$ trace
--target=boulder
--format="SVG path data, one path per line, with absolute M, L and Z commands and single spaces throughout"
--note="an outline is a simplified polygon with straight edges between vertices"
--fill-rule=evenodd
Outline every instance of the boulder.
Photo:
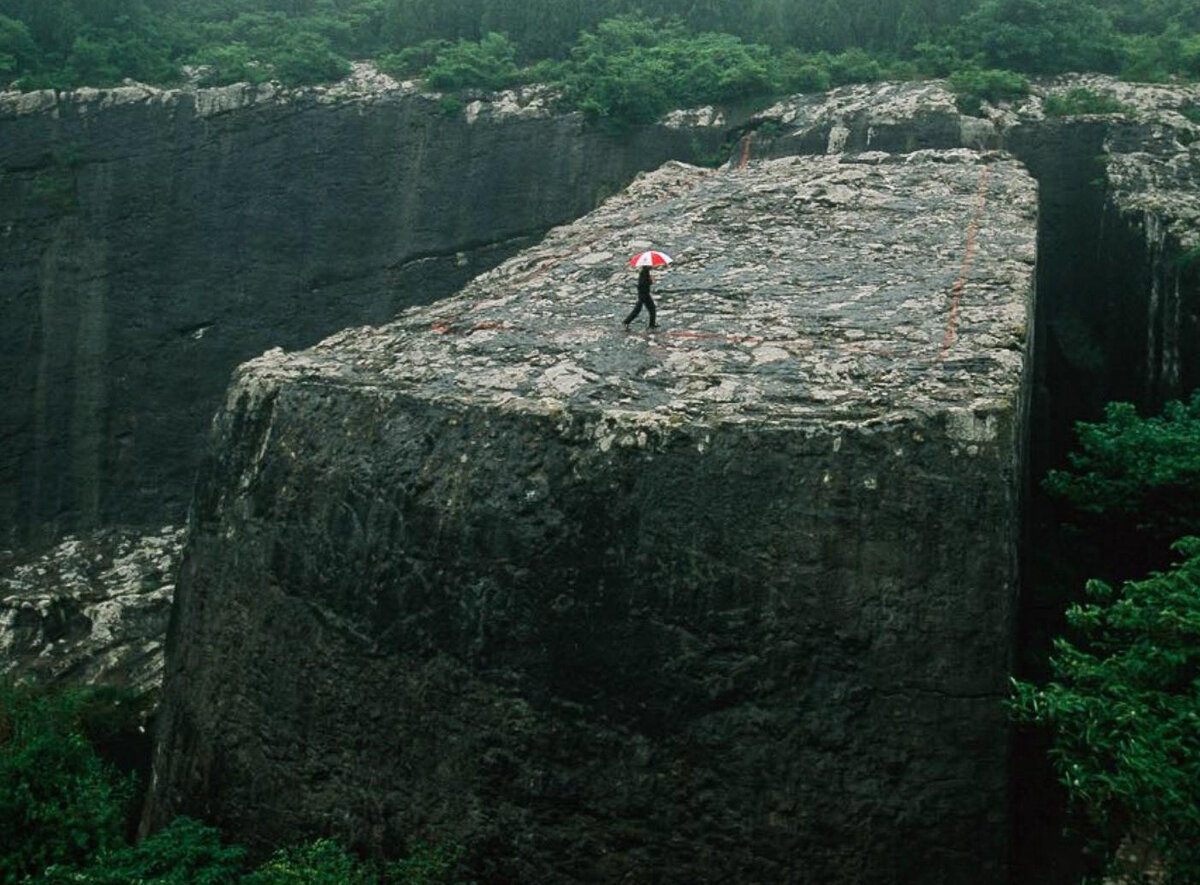
M 470 869 L 484 882 L 1006 882 L 1007 692 L 1015 597 L 1035 258 L 1036 188 L 1011 157 L 959 150 L 757 160 L 720 172 L 669 163 L 435 306 L 413 307 L 385 326 L 348 329 L 303 352 L 271 351 L 239 368 L 217 419 L 199 482 L 169 637 L 166 685 L 145 826 L 152 829 L 178 813 L 202 814 L 263 848 L 307 834 L 330 833 L 368 850 L 401 851 L 411 838 L 464 844 Z M 628 256 L 653 245 L 676 259 L 656 283 L 659 329 L 619 323 L 636 298 Z

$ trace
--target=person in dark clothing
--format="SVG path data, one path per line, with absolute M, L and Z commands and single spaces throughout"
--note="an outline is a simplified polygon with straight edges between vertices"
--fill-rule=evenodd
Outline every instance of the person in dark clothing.
M 638 316 L 643 306 L 647 308 L 649 315 L 649 328 L 654 329 L 656 325 L 656 310 L 655 305 L 650 295 L 650 289 L 653 282 L 649 266 L 641 266 L 637 284 L 638 302 L 622 323 L 626 327 Z

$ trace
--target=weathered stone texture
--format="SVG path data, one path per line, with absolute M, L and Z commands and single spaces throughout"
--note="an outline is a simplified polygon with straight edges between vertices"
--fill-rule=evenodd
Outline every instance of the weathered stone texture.
M 797 96 L 761 112 L 730 163 L 766 156 L 923 147 L 1000 147 L 1012 152 L 1039 181 L 1039 295 L 1036 427 L 1046 438 L 1035 442 L 1037 475 L 1063 461 L 1075 420 L 1098 420 L 1106 403 L 1113 400 L 1133 402 L 1148 413 L 1200 386 L 1200 263 L 1187 256 L 1200 242 L 1200 86 L 1123 83 L 1102 75 L 1070 75 L 1036 81 L 1027 98 L 994 106 L 985 103 L 980 117 L 960 115 L 944 81 L 848 86 L 825 95 Z M 1115 100 L 1122 109 L 1115 113 L 1049 117 L 1045 111 L 1046 99 L 1080 90 Z
M 1004 710 L 1014 597 L 1027 336 L 1033 302 L 1034 184 L 1011 159 L 961 152 L 772 160 L 721 173 L 669 164 L 436 306 L 410 309 L 386 327 L 348 330 L 303 353 L 272 352 L 240 368 L 219 416 L 200 484 L 168 644 L 168 673 L 147 824 L 180 812 L 203 813 L 263 846 L 305 832 L 332 832 L 365 846 L 398 848 L 411 836 L 462 841 L 483 882 L 1003 882 L 1007 743 Z M 635 296 L 627 255 L 653 244 L 678 259 L 657 283 L 661 330 L 622 332 L 618 321 Z
M 162 651 L 183 539 L 183 528 L 167 526 L 149 534 L 114 528 L 67 539 L 38 555 L 20 555 L 0 550 L 0 673 L 34 678 L 47 685 L 100 683 L 126 686 L 152 706 L 157 702 L 163 671 Z
M 437 300 L 538 237 L 550 226 L 578 217 L 629 181 L 637 171 L 714 149 L 723 135 L 717 128 L 645 127 L 618 139 L 585 127 L 579 115 L 551 115 L 539 90 L 506 93 L 447 114 L 434 96 L 360 68 L 352 79 L 331 87 L 285 91 L 268 85 L 165 91 L 139 86 L 57 93 L 0 93 L 0 308 L 0 372 L 6 380 L 0 414 L 0 545 L 56 540 L 63 532 L 119 523 L 156 525 L 183 518 L 206 429 L 234 366 L 272 346 L 300 348 L 349 325 L 385 322 L 405 306 Z

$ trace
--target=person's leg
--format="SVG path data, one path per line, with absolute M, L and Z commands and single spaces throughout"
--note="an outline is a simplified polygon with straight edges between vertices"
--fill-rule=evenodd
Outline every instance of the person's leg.
M 656 307 L 648 292 L 645 297 L 645 301 L 649 314 L 649 327 L 652 328 L 656 327 Z
M 639 314 L 642 308 L 642 300 L 639 298 L 638 302 L 630 313 L 623 322 L 624 325 L 629 325 Z

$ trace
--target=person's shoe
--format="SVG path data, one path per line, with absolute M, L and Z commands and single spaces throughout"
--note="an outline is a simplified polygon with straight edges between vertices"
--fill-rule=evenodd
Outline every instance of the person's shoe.
M 649 329 L 655 329 L 657 328 L 657 324 L 653 322 L 651 322 L 648 326 Z

